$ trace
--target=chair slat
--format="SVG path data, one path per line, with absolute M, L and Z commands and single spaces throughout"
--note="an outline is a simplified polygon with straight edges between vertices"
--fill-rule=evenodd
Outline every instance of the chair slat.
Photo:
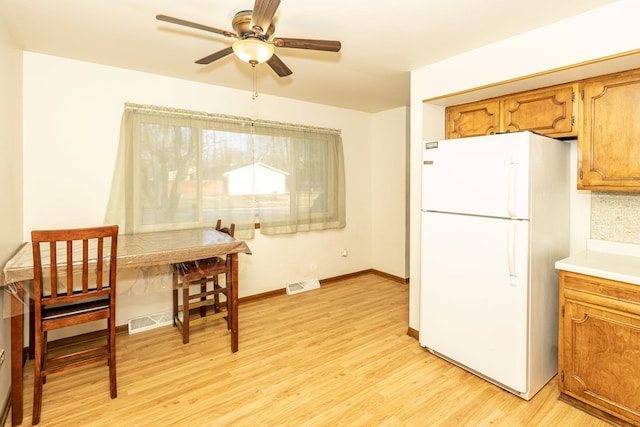
M 83 240 L 82 245 L 83 243 L 82 262 L 82 292 L 87 293 L 89 289 L 88 284 L 88 267 L 89 257 L 88 250 L 89 240 Z
M 104 239 L 99 237 L 98 242 L 98 253 L 97 260 L 96 283 L 97 290 L 101 290 L 103 285 L 102 281 L 103 269 L 103 252 Z
M 50 288 L 51 297 L 53 298 L 57 297 L 58 288 L 57 265 L 57 242 L 53 241 L 50 244 L 50 259 L 51 269 L 50 276 L 51 280 L 50 284 Z
M 66 245 L 66 270 L 67 278 L 66 295 L 72 295 L 74 290 L 73 283 L 74 279 L 73 270 L 73 240 L 67 240 Z

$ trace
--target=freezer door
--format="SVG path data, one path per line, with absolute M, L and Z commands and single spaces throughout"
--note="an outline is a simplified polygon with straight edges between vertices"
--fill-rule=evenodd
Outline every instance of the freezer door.
M 420 303 L 420 331 L 419 340 L 422 345 L 492 380 L 520 393 L 527 391 L 528 381 L 527 343 L 528 327 L 528 221 L 433 213 L 423 213 L 423 237 Z
M 499 217 L 529 219 L 529 148 L 531 133 L 517 133 L 447 140 L 424 144 L 423 150 L 422 197 L 422 210 L 459 213 Z

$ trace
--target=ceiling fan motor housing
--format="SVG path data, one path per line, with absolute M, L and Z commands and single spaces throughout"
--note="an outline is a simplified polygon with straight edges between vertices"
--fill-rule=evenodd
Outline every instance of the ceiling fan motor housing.
M 256 37 L 266 42 L 272 36 L 275 31 L 275 27 L 272 23 L 264 34 L 260 27 L 255 28 L 251 28 L 252 12 L 251 10 L 244 10 L 236 13 L 232 21 L 232 25 L 236 34 L 241 38 Z

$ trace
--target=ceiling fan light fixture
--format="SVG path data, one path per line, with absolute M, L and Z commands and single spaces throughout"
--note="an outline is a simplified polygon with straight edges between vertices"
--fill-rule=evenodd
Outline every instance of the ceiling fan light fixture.
M 256 38 L 251 37 L 249 38 L 240 39 L 233 43 L 232 48 L 234 53 L 240 60 L 253 65 L 266 62 L 274 55 L 274 47 L 270 44 Z

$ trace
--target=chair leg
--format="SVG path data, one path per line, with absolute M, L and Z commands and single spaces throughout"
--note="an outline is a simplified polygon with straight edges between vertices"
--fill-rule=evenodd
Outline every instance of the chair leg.
M 108 320 L 108 337 L 109 365 L 110 387 L 110 395 L 112 399 L 117 398 L 117 387 L 116 364 L 116 339 L 115 316 L 112 312 Z
M 189 322 L 190 324 L 189 316 L 190 318 L 189 309 L 189 283 L 183 283 L 183 320 L 182 322 L 183 344 L 187 344 L 189 341 Z
M 35 321 L 35 306 L 34 299 L 30 297 L 29 300 L 29 346 L 28 357 L 33 360 L 35 356 L 35 341 L 34 343 L 35 337 L 35 327 L 34 329 Z
M 220 312 L 220 305 L 219 307 L 220 301 L 219 294 L 215 292 L 214 297 L 214 309 L 216 313 Z M 216 290 L 220 288 L 219 282 L 218 275 L 214 275 L 213 278 L 213 284 L 214 290 Z
M 32 424 L 34 425 L 38 424 L 40 420 L 42 401 L 42 366 L 43 356 L 42 341 L 43 339 L 40 327 L 36 326 L 34 333 L 34 388 Z
M 48 335 L 46 331 L 42 333 L 42 340 L 41 344 L 42 350 L 42 356 L 41 369 L 42 371 L 46 371 L 47 366 L 48 344 Z M 42 378 L 42 384 L 46 384 L 47 379 L 47 375 L 43 375 Z
M 172 274 L 173 278 L 173 287 L 172 291 L 173 295 L 173 325 L 176 326 L 176 318 L 178 315 L 178 286 L 179 288 L 178 279 L 178 274 L 177 269 L 174 265 Z
M 224 294 L 226 299 L 225 304 L 227 312 L 226 320 L 227 324 L 227 329 L 231 331 L 232 321 L 232 314 L 233 314 L 231 302 L 231 296 L 229 292 L 228 280 L 226 274 L 225 277 L 225 285 L 226 289 Z
M 207 282 L 206 277 L 203 282 L 202 281 L 200 287 L 200 291 L 203 295 L 207 290 L 207 286 L 208 280 Z M 205 304 L 203 304 L 200 308 L 200 315 L 202 318 L 206 317 L 206 308 L 207 308 Z M 201 302 L 206 302 L 206 296 L 200 298 Z

